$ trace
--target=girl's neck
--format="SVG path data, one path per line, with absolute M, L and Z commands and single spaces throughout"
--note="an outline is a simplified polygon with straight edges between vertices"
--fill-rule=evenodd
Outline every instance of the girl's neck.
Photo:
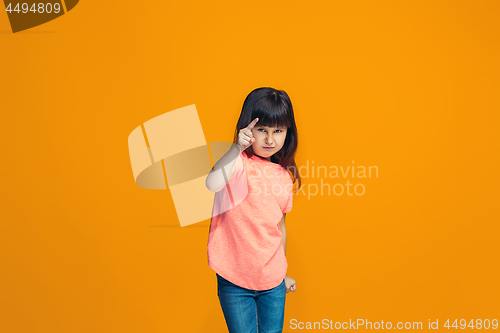
M 272 163 L 277 164 L 273 162 L 272 161 L 271 156 L 266 158 L 259 155 L 255 153 L 253 154 L 257 156 L 260 158 Z

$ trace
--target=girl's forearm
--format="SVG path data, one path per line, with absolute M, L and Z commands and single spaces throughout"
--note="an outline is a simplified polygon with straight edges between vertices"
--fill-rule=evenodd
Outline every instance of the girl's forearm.
M 235 162 L 237 158 L 242 151 L 240 146 L 237 144 L 233 144 L 229 151 L 217 162 L 211 170 L 206 179 L 206 185 L 209 190 L 214 192 L 218 192 L 224 188 L 227 182 L 233 175 L 235 171 Z

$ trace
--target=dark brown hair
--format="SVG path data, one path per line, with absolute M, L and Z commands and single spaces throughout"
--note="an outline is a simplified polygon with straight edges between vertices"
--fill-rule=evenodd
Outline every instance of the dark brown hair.
M 280 165 L 292 174 L 293 183 L 297 182 L 296 191 L 301 187 L 301 179 L 295 161 L 295 155 L 298 144 L 298 136 L 294 116 L 292 104 L 288 95 L 285 91 L 267 87 L 262 87 L 254 90 L 247 96 L 243 104 L 242 110 L 235 131 L 233 143 L 237 145 L 239 131 L 247 126 L 256 118 L 260 118 L 255 126 L 284 127 L 288 129 L 283 147 L 276 153 L 271 156 L 271 161 Z M 255 154 L 251 146 L 244 151 L 251 157 Z

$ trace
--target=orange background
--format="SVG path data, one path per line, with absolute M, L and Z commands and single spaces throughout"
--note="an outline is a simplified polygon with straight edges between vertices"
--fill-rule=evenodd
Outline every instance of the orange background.
M 498 1 L 355 1 L 255 1 L 139 2 L 86 0 L 60 18 L 24 32 L 12 34 L 6 13 L 0 14 L 2 130 L 2 197 L 0 233 L 1 332 L 222 332 L 227 329 L 217 296 L 215 272 L 208 267 L 206 253 L 209 220 L 181 229 L 169 191 L 145 190 L 134 184 L 126 140 L 133 129 L 153 117 L 190 104 L 196 104 L 207 141 L 230 141 L 245 97 L 256 87 L 269 86 L 287 91 L 293 103 L 299 134 L 298 165 L 350 165 L 379 166 L 379 177 L 361 181 L 367 188 L 364 196 L 295 196 L 293 209 L 287 216 L 289 275 L 297 280 L 297 292 L 287 294 L 284 332 L 290 332 L 290 320 L 306 321 L 365 319 L 375 322 L 422 321 L 426 330 L 428 320 L 499 318 L 498 222 L 499 150 L 498 145 L 500 5 Z M 320 180 L 303 178 L 304 186 Z M 346 180 L 327 180 L 332 184 Z

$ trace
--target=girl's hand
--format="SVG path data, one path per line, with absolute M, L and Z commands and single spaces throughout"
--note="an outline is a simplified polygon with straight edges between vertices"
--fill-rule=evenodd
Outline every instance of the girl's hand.
M 296 281 L 292 278 L 287 275 L 286 274 L 285 279 L 286 293 L 288 293 L 290 291 L 295 292 L 296 290 Z
M 242 128 L 239 132 L 238 137 L 238 144 L 241 150 L 242 151 L 243 151 L 250 146 L 255 142 L 255 138 L 254 138 L 251 130 L 252 130 L 255 125 L 258 121 L 258 118 L 255 118 L 246 128 Z

